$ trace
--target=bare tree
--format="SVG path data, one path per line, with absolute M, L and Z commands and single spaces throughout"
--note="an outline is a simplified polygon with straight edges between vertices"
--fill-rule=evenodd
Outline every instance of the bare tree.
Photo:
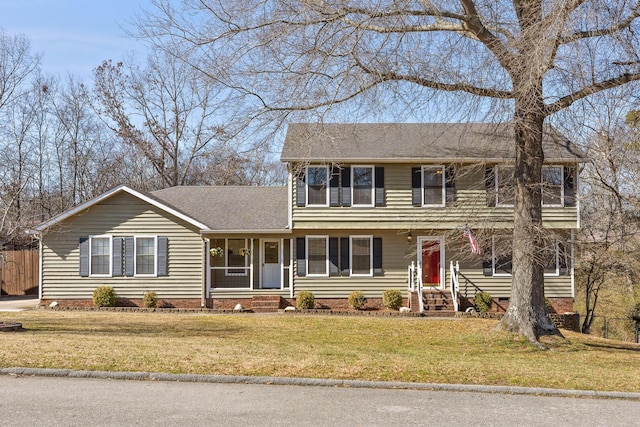
M 544 308 L 544 265 L 538 261 L 544 246 L 541 207 L 541 170 L 544 157 L 541 144 L 544 120 L 593 94 L 640 79 L 637 32 L 640 4 L 636 1 L 587 2 L 580 0 L 479 0 L 437 1 L 259 0 L 235 2 L 216 0 L 184 0 L 181 9 L 172 8 L 168 1 L 157 0 L 155 11 L 140 22 L 141 35 L 169 48 L 209 76 L 253 98 L 252 105 L 264 113 L 286 115 L 298 111 L 315 111 L 325 115 L 336 104 L 371 106 L 373 100 L 391 100 L 402 106 L 432 104 L 436 93 L 450 94 L 439 98 L 448 102 L 484 98 L 475 105 L 494 117 L 505 118 L 505 111 L 514 125 L 516 189 L 513 242 L 513 283 L 509 309 L 500 324 L 501 328 L 521 333 L 537 345 L 542 334 L 559 334 Z
M 96 93 L 100 102 L 100 111 L 110 118 L 119 137 L 128 144 L 136 147 L 137 151 L 145 157 L 161 179 L 161 186 L 173 186 L 197 183 L 193 176 L 194 164 L 203 158 L 213 156 L 227 137 L 224 124 L 227 119 L 220 106 L 221 99 L 212 80 L 194 72 L 189 66 L 160 51 L 153 51 L 144 70 L 132 65 L 126 72 L 123 63 L 114 64 L 108 60 L 96 69 Z

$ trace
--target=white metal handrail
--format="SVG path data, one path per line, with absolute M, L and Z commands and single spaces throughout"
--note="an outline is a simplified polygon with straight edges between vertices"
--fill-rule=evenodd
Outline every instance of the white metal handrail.
M 411 292 L 418 292 L 419 309 L 420 313 L 424 311 L 424 304 L 422 292 L 423 287 L 422 284 L 421 275 L 417 273 L 421 270 L 420 265 L 416 266 L 414 262 L 412 261 L 408 268 L 408 287 Z
M 459 288 L 459 264 L 457 261 L 454 266 L 453 261 L 450 261 L 450 270 L 451 282 L 450 289 L 454 307 L 454 310 L 457 312 L 459 309 L 458 301 L 457 297 Z

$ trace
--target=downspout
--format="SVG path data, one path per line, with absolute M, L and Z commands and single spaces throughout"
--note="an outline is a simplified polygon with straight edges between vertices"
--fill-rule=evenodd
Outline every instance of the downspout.
M 202 270 L 201 279 L 202 286 L 201 299 L 201 308 L 205 308 L 206 306 L 207 277 L 207 269 L 208 271 L 207 265 L 208 261 L 207 252 L 207 240 L 203 236 L 202 241 L 202 263 L 201 272 Z

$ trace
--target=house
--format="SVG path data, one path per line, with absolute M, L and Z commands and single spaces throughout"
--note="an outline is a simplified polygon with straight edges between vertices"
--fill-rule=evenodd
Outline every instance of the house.
M 291 124 L 288 129 L 280 158 L 290 170 L 287 187 L 175 187 L 146 194 L 121 186 L 52 219 L 36 228 L 41 240 L 41 299 L 65 305 L 90 305 L 92 290 L 101 285 L 112 285 L 124 303 L 138 305 L 145 292 L 154 291 L 165 304 L 182 307 L 232 308 L 238 303 L 254 309 L 285 307 L 303 290 L 312 291 L 320 307 L 346 308 L 348 295 L 355 290 L 364 291 L 371 307 L 380 307 L 384 289 L 399 289 L 413 311 L 428 311 L 449 305 L 461 311 L 479 290 L 491 293 L 499 310 L 507 307 L 511 280 L 510 234 L 513 228 L 513 128 L 507 124 Z M 545 165 L 543 169 L 543 224 L 549 232 L 544 258 L 548 265 L 545 275 L 545 294 L 558 313 L 572 310 L 573 298 L 572 238 L 579 225 L 578 165 L 586 160 L 569 141 L 549 127 L 544 138 Z

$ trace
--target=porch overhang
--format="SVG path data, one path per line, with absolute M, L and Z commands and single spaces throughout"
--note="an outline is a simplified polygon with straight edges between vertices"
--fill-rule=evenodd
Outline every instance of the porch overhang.
M 202 237 L 212 236 L 229 235 L 271 235 L 292 234 L 292 229 L 260 229 L 226 230 L 217 230 L 208 229 L 199 231 Z

